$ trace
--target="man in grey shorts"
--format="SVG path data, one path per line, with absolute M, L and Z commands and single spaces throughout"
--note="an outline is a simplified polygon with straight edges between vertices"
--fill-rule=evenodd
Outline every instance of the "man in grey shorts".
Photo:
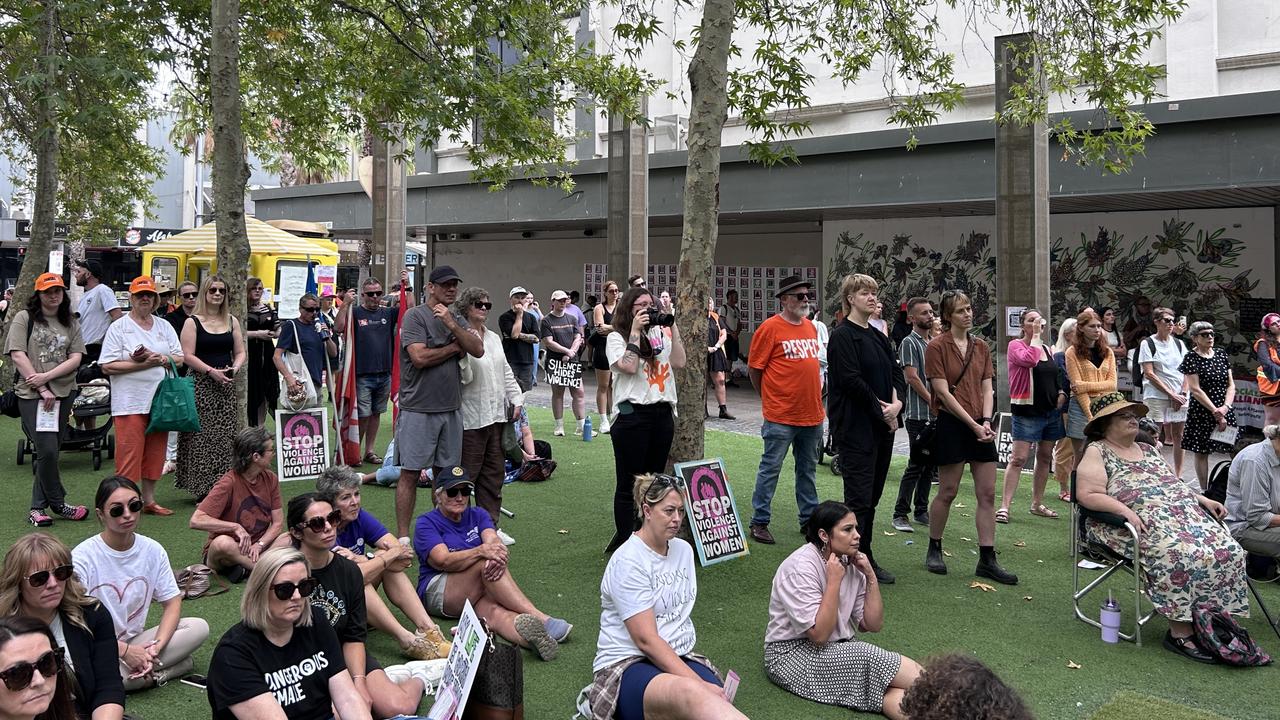
M 441 468 L 460 465 L 463 430 L 460 403 L 461 385 L 459 361 L 464 353 L 480 358 L 484 351 L 482 338 L 464 329 L 449 307 L 456 299 L 461 278 L 450 265 L 434 268 L 429 277 L 426 302 L 409 310 L 403 317 L 399 353 L 401 384 L 399 392 L 399 414 L 395 433 L 397 454 L 401 471 L 396 490 L 395 505 L 398 538 L 409 535 L 415 507 L 419 476 L 423 469 L 433 468 L 438 474 Z

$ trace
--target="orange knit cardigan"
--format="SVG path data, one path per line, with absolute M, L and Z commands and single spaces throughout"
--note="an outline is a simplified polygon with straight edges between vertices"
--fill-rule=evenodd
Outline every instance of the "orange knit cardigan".
M 1074 345 L 1064 351 L 1067 375 L 1071 383 L 1071 390 L 1083 412 L 1086 422 L 1092 419 L 1090 404 L 1092 399 L 1117 390 L 1117 373 L 1114 353 L 1109 351 L 1104 352 L 1103 365 L 1097 368 L 1089 359 L 1077 359 Z

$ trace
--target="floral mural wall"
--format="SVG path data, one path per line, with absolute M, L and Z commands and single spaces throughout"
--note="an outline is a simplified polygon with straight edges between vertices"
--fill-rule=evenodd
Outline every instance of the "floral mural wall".
M 1051 220 L 1051 321 L 1054 327 L 1086 306 L 1115 308 L 1120 325 L 1132 315 L 1135 298 L 1144 296 L 1188 316 L 1189 321 L 1210 320 L 1240 368 L 1250 366 L 1249 347 L 1258 330 L 1253 316 L 1273 307 L 1276 290 L 1273 216 L 1270 207 L 1176 212 L 1104 213 L 1053 216 Z M 959 217 L 861 221 L 833 221 L 825 224 L 825 309 L 830 317 L 839 307 L 839 283 L 848 273 L 863 272 L 880 280 L 887 321 L 899 301 L 916 294 L 936 300 L 946 289 L 964 289 L 974 304 L 976 331 L 994 342 L 1000 307 L 995 295 L 996 277 L 993 217 Z

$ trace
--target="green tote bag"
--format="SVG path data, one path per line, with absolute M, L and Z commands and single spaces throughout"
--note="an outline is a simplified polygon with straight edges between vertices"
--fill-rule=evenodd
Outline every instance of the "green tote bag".
M 194 384 L 192 378 L 178 376 L 175 365 L 171 359 L 165 376 L 157 388 L 151 407 L 149 423 L 145 433 L 165 431 L 172 432 L 199 432 L 201 428 L 195 402 Z

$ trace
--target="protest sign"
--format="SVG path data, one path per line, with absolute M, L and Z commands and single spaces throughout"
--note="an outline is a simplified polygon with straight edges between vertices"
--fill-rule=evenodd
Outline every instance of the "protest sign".
M 436 692 L 436 698 L 427 715 L 428 720 L 458 720 L 462 715 L 484 651 L 489 640 L 486 630 L 475 613 L 470 600 L 466 600 L 442 678 Z
M 314 479 L 327 467 L 329 455 L 327 408 L 313 408 L 297 412 L 276 411 L 276 447 L 277 473 L 280 481 Z
M 705 566 L 744 555 L 749 553 L 735 501 L 721 460 L 717 458 L 675 464 L 674 471 L 686 484 L 686 510 L 701 565 Z
M 548 382 L 551 386 L 582 388 L 582 364 L 575 360 L 559 360 L 549 357 L 546 362 L 546 370 L 548 377 Z
M 1006 469 L 1013 453 L 1013 436 L 1012 432 L 1013 418 L 1010 413 L 998 413 L 998 419 L 996 443 L 997 447 L 997 467 L 1002 470 Z M 1032 472 L 1036 461 L 1035 450 L 1036 443 L 1032 443 L 1022 470 L 1024 472 Z

